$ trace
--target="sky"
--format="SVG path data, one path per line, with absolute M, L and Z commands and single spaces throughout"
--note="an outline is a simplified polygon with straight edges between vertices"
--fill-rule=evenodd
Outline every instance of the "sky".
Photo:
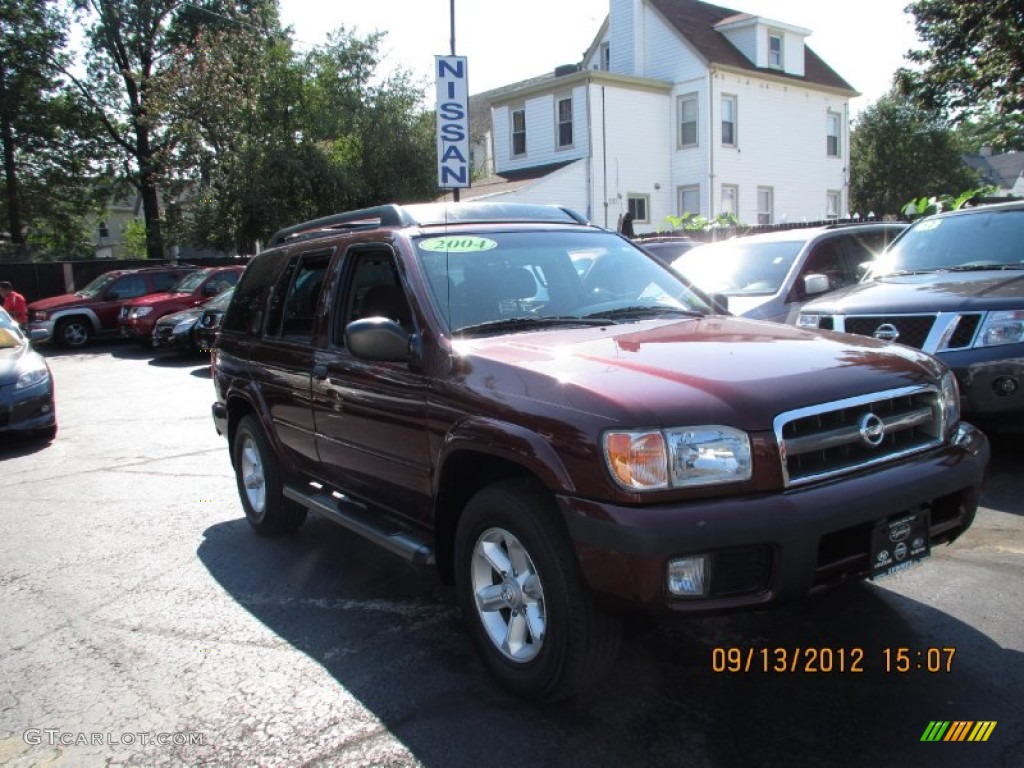
M 469 88 L 471 95 L 550 72 L 558 65 L 579 62 L 608 13 L 608 0 L 455 0 L 455 53 L 468 58 Z M 812 30 L 807 44 L 863 96 L 851 100 L 851 114 L 855 116 L 889 90 L 894 71 L 904 64 L 904 53 L 918 44 L 911 17 L 903 10 L 910 0 L 867 0 L 843 5 L 826 0 L 720 0 L 716 4 Z M 300 50 L 324 43 L 328 33 L 342 27 L 361 36 L 377 31 L 387 33 L 381 45 L 381 73 L 405 68 L 432 89 L 434 56 L 451 54 L 451 0 L 280 0 L 282 24 L 292 26 Z

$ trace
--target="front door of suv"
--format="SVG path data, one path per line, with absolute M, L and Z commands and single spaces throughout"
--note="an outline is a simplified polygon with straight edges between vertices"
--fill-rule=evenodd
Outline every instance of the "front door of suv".
M 414 331 L 409 302 L 397 272 L 394 254 L 387 246 L 354 246 L 346 254 L 337 297 L 333 303 L 329 347 L 317 355 L 312 384 L 312 398 L 318 449 L 323 477 L 353 501 L 377 511 L 388 511 L 425 521 L 430 511 L 431 484 L 426 409 L 428 379 L 405 363 L 370 362 L 357 358 L 343 347 L 344 324 L 366 316 L 386 316 Z

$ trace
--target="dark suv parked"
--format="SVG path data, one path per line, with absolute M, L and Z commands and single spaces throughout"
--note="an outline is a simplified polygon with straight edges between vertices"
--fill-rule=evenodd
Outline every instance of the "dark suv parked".
M 860 334 L 921 349 L 942 359 L 955 373 L 959 381 L 963 412 L 984 429 L 1003 432 L 1024 432 L 1024 201 L 947 212 L 920 220 L 907 230 L 873 266 L 863 282 L 804 305 L 799 318 L 800 325 Z
M 329 217 L 282 230 L 251 263 L 236 288 L 212 355 L 217 431 L 227 436 L 243 509 L 257 533 L 291 533 L 312 509 L 412 562 L 434 565 L 454 585 L 468 625 L 488 669 L 516 694 L 546 699 L 570 696 L 597 679 L 616 655 L 624 611 L 666 616 L 760 608 L 841 582 L 896 572 L 958 537 L 973 521 L 989 451 L 985 436 L 958 418 L 956 380 L 934 357 L 871 340 L 713 314 L 709 303 L 667 267 L 619 235 L 589 225 L 573 212 L 554 207 L 483 204 L 386 206 Z
M 99 276 L 77 292 L 42 299 L 29 304 L 29 335 L 34 342 L 44 342 L 53 339 L 63 346 L 76 348 L 85 346 L 94 337 L 119 334 L 119 318 L 121 306 L 133 299 L 150 294 L 167 291 L 196 267 L 175 265 L 110 271 Z

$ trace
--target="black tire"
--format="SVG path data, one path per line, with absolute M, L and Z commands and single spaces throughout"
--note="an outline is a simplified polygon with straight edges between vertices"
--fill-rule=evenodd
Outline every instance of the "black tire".
M 305 521 L 308 511 L 300 505 L 283 496 L 283 486 L 275 455 L 256 417 L 250 414 L 242 418 L 235 433 L 233 443 L 233 461 L 239 494 L 248 522 L 257 533 L 267 536 L 278 536 L 294 533 Z
M 622 638 L 621 622 L 600 610 L 585 584 L 575 555 L 551 494 L 531 480 L 507 480 L 482 489 L 469 501 L 459 521 L 455 544 L 455 579 L 458 598 L 467 624 L 486 667 L 510 692 L 528 699 L 550 701 L 574 697 L 599 681 L 614 663 Z M 495 559 L 512 568 L 502 582 Z M 519 638 L 505 647 L 495 639 L 503 634 Z M 477 596 L 492 599 L 489 608 L 480 607 Z
M 80 348 L 86 346 L 91 339 L 93 332 L 91 324 L 85 316 L 73 316 L 62 319 L 58 322 L 55 329 L 55 337 L 58 344 L 66 348 Z

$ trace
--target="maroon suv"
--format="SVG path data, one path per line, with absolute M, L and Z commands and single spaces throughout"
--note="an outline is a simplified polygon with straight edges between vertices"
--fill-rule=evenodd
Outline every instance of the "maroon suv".
M 229 266 L 201 269 L 187 275 L 169 291 L 142 296 L 121 306 L 119 318 L 122 335 L 149 343 L 157 320 L 167 314 L 200 306 L 214 296 L 235 285 L 245 266 Z
M 109 271 L 99 276 L 76 292 L 42 299 L 29 304 L 29 333 L 32 341 L 43 342 L 53 339 L 63 346 L 76 348 L 85 346 L 93 337 L 119 334 L 119 318 L 121 306 L 128 301 L 146 295 L 169 290 L 196 267 L 175 265 Z
M 544 700 L 570 696 L 597 679 L 616 656 L 623 613 L 670 617 L 762 608 L 848 580 L 887 576 L 926 558 L 934 547 L 956 540 L 974 519 L 990 451 L 985 435 L 959 419 L 957 381 L 942 363 L 925 353 L 876 341 L 723 315 L 685 280 L 622 236 L 590 225 L 570 211 L 541 205 L 469 204 L 388 206 L 319 219 L 281 231 L 252 262 L 236 288 L 213 353 L 215 428 L 228 439 L 242 506 L 253 529 L 267 536 L 295 531 L 311 509 L 412 562 L 432 565 L 454 585 L 469 629 L 489 671 L 515 693 Z

